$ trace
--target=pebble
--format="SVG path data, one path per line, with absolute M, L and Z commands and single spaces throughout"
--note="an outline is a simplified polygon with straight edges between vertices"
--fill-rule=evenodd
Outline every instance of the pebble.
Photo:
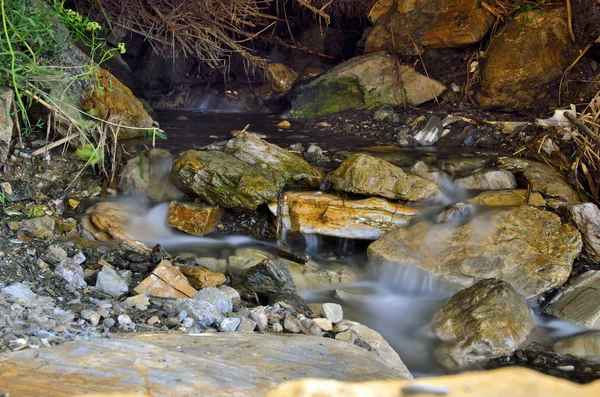
M 229 318 L 225 318 L 220 322 L 219 326 L 219 330 L 223 332 L 233 332 L 237 329 L 241 322 L 240 318 L 236 317 L 231 317 Z
M 128 292 L 128 286 L 125 280 L 123 280 L 119 275 L 112 267 L 105 265 L 102 270 L 98 275 L 96 284 L 96 288 L 108 294 L 115 298 L 117 298 L 124 294 Z
M 113 318 L 109 317 L 103 320 L 103 325 L 108 328 L 110 329 L 111 328 L 116 324 L 116 322 Z
M 237 328 L 238 333 L 239 332 L 252 332 L 256 329 L 257 323 L 254 321 L 248 318 L 242 318 L 240 323 Z
M 33 293 L 29 287 L 22 283 L 18 282 L 10 285 L 1 289 L 2 293 L 3 293 L 10 297 L 14 299 L 22 299 L 25 301 L 31 301 L 37 296 L 34 292 Z
M 253 309 L 250 314 L 250 319 L 254 321 L 256 324 L 260 332 L 264 332 L 266 329 L 268 325 L 268 320 L 267 316 L 263 307 L 259 307 L 254 309 Z
M 129 297 L 123 301 L 123 305 L 127 308 L 131 308 L 134 307 L 139 310 L 145 310 L 149 307 L 150 302 L 149 298 L 145 295 L 144 294 L 141 294 L 130 297 Z
M 61 277 L 71 285 L 74 287 L 83 287 L 88 286 L 84 279 L 84 275 L 83 268 L 78 264 L 71 258 L 66 258 L 58 264 L 55 270 L 55 274 Z
M 272 325 L 272 332 L 279 333 L 283 332 L 283 327 L 280 323 L 276 323 Z
M 321 330 L 326 331 L 332 331 L 333 327 L 332 323 L 329 319 L 325 318 L 316 318 L 312 320 L 319 326 Z
M 299 333 L 301 329 L 300 328 L 300 321 L 292 316 L 286 316 L 284 319 L 283 326 L 288 332 L 295 333 Z
M 343 311 L 342 306 L 336 303 L 324 303 L 322 306 L 324 316 L 328 319 L 334 324 L 342 321 L 343 317 Z
M 122 314 L 118 316 L 118 321 L 120 325 L 126 325 L 131 323 L 132 321 L 130 317 L 125 313 Z
M 216 307 L 221 313 L 227 313 L 232 311 L 232 306 L 231 295 L 217 288 L 213 287 L 207 287 L 199 291 L 195 294 L 194 299 L 198 301 L 204 301 L 209 303 Z
M 188 317 L 183 320 L 182 325 L 186 328 L 191 328 L 194 324 L 194 320 L 192 318 Z
M 354 343 L 356 339 L 356 335 L 353 331 L 349 330 L 347 330 L 336 334 L 335 339 L 338 340 L 345 341 L 353 344 Z
M 233 306 L 237 305 L 241 303 L 241 298 L 239 292 L 235 289 L 231 287 L 226 285 L 221 285 L 223 286 L 218 287 L 218 289 L 228 295 L 230 299 L 232 306 Z
M 52 243 L 45 251 L 40 258 L 45 261 L 55 265 L 59 263 L 68 257 L 67 252 L 61 247 Z
M 152 325 L 159 323 L 160 323 L 160 319 L 156 316 L 153 316 L 147 320 L 147 324 Z

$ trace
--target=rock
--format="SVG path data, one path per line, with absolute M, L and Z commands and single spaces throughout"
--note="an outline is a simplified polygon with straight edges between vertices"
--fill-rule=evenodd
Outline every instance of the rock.
M 578 194 L 564 179 L 560 173 L 547 165 L 533 160 L 518 158 L 512 158 L 504 157 L 497 160 L 497 166 L 508 170 L 516 174 L 524 179 L 532 192 L 538 192 L 547 197 L 555 198 L 570 203 L 578 203 L 581 201 Z
M 303 265 L 290 261 L 279 259 L 279 262 L 283 264 L 290 272 L 298 291 L 316 290 L 330 287 L 331 285 L 348 284 L 362 280 L 362 275 L 360 270 L 348 265 L 344 263 L 334 264 L 332 263 L 325 267 L 311 261 L 308 262 Z
M 596 331 L 597 332 L 591 332 L 561 340 L 557 342 L 553 345 L 553 350 L 557 353 L 563 355 L 571 355 L 583 359 L 593 361 L 600 361 L 600 332 Z
M 299 333 L 301 332 L 301 328 L 302 326 L 299 320 L 295 317 L 291 315 L 287 315 L 284 319 L 283 324 L 284 329 L 292 333 Z
M 298 75 L 296 71 L 285 65 L 280 63 L 272 63 L 268 64 L 265 70 L 265 76 L 268 83 L 273 91 L 277 93 L 284 93 L 290 90 L 297 79 Z
M 268 319 L 264 307 L 260 306 L 251 310 L 250 315 L 249 314 L 250 319 L 256 323 L 256 327 L 258 328 L 258 331 L 263 332 L 267 329 L 268 325 Z
M 29 287 L 22 283 L 18 282 L 5 287 L 1 288 L 1 292 L 13 299 L 21 299 L 25 301 L 31 301 L 37 296 Z
M 491 190 L 514 189 L 517 187 L 517 182 L 513 174 L 506 170 L 490 170 L 486 171 L 480 171 L 463 178 L 455 179 L 454 184 L 455 186 L 462 189 L 475 190 Z
M 188 282 L 187 278 L 183 275 L 179 269 L 166 260 L 162 260 L 154 269 L 151 274 L 142 281 L 134 290 L 137 294 L 144 294 L 157 297 L 170 298 L 193 298 L 197 292 Z
M 236 317 L 232 317 L 230 318 L 225 318 L 220 322 L 219 326 L 219 330 L 223 332 L 232 332 L 236 331 L 236 330 L 239 325 L 241 321 L 240 318 Z
M 110 266 L 104 265 L 101 272 L 98 275 L 96 284 L 96 288 L 110 295 L 115 298 L 118 298 L 122 295 L 128 292 L 128 285 L 126 281 L 118 275 L 116 271 Z
M 373 120 L 381 122 L 390 122 L 399 123 L 399 117 L 391 106 L 387 105 L 383 105 L 374 113 Z
M 55 244 L 51 244 L 44 252 L 41 259 L 49 263 L 54 265 L 58 263 L 67 258 L 67 252 L 60 246 Z
M 237 328 L 238 333 L 239 332 L 252 332 L 256 329 L 257 323 L 252 320 L 248 318 L 242 318 L 240 323 Z
M 328 319 L 334 324 L 342 321 L 343 317 L 343 310 L 340 304 L 333 303 L 323 303 L 322 305 L 323 313 L 327 319 Z
M 376 109 L 383 105 L 397 106 L 402 105 L 416 106 L 440 95 L 446 89 L 443 85 L 418 73 L 409 66 L 400 64 L 397 58 L 384 52 L 379 52 L 355 57 L 338 65 L 323 75 L 307 84 L 297 88 L 291 102 L 291 115 L 297 117 L 314 117 L 352 109 Z
M 282 292 L 284 293 L 275 293 L 268 296 L 268 302 L 270 306 L 274 306 L 281 303 L 292 309 L 296 313 L 300 313 L 308 315 L 312 313 L 310 308 L 306 302 L 302 297 L 295 293 Z
M 245 276 L 248 270 L 262 261 L 266 259 L 272 259 L 272 255 L 260 250 L 252 248 L 241 248 L 235 250 L 235 255 L 233 255 L 228 258 L 228 269 L 236 275 Z
M 360 194 L 381 196 L 390 199 L 396 199 L 412 201 L 420 201 L 434 199 L 440 192 L 438 186 L 431 182 L 417 176 L 408 175 L 400 168 L 390 163 L 372 156 L 361 154 L 355 154 L 346 159 L 336 170 L 329 175 L 329 179 L 335 190 Z
M 525 189 L 515 189 L 513 190 L 499 190 L 482 192 L 476 196 L 468 200 L 471 203 L 477 205 L 483 205 L 492 207 L 497 206 L 503 207 L 504 206 L 515 206 L 528 205 L 536 207 L 542 207 L 546 206 L 546 201 L 542 196 L 542 195 L 536 192 L 529 192 Z
M 147 194 L 151 200 L 159 202 L 171 200 L 176 200 L 182 197 L 183 193 L 176 188 L 168 178 L 172 165 L 172 156 L 167 150 L 155 148 L 144 152 L 133 158 L 128 161 L 120 172 L 118 186 L 125 194 Z
M 226 285 L 219 286 L 219 290 L 223 292 L 227 295 L 233 306 L 238 305 L 241 303 L 241 298 L 239 292 L 233 288 Z
M 217 287 L 225 283 L 227 279 L 223 273 L 218 272 L 207 269 L 201 266 L 196 266 L 176 265 L 179 269 L 187 278 L 192 287 L 198 290 L 208 287 Z
M 32 237 L 46 240 L 50 240 L 55 236 L 54 231 L 56 223 L 54 219 L 46 214 L 42 216 L 18 221 L 16 226 L 28 232 Z M 9 227 L 11 227 L 11 222 L 9 222 Z
M 4 88 L 0 90 L 0 166 L 4 165 L 8 157 L 13 133 L 13 122 L 12 118 L 14 94 L 13 90 Z
M 444 343 L 435 350 L 436 357 L 441 364 L 448 368 L 462 367 L 477 362 L 504 355 L 509 355 L 524 342 L 535 325 L 532 312 L 524 302 L 519 294 L 506 282 L 495 279 L 485 279 L 457 293 L 440 308 L 433 320 L 433 327 L 436 334 Z
M 600 307 L 596 304 L 600 298 L 600 271 L 594 270 L 583 273 L 572 280 L 568 286 L 559 293 L 548 308 L 546 312 L 559 318 L 567 320 L 579 326 L 587 328 L 600 329 Z
M 126 325 L 131 324 L 132 321 L 130 317 L 125 313 L 124 313 L 120 315 L 119 315 L 117 319 L 119 325 Z
M 127 308 L 132 308 L 134 307 L 139 310 L 145 310 L 149 307 L 150 302 L 149 298 L 146 295 L 142 294 L 141 294 L 129 297 L 122 302 L 124 307 Z
M 332 322 L 329 319 L 325 318 L 317 318 L 313 319 L 313 322 L 317 324 L 322 331 L 326 331 L 327 332 L 332 330 L 333 328 Z
M 255 210 L 258 205 L 271 201 L 279 194 L 285 183 L 283 175 L 277 174 L 266 168 L 264 169 L 257 165 L 251 165 L 223 152 L 215 151 L 203 151 L 189 150 L 184 152 L 175 159 L 171 173 L 171 179 L 176 186 L 183 191 L 199 197 L 204 201 L 213 205 L 219 205 L 226 208 L 244 208 Z
M 66 258 L 57 265 L 54 271 L 54 273 L 64 279 L 64 280 L 75 288 L 88 286 L 84 279 L 84 275 L 83 268 L 78 264 L 71 258 Z
M 206 327 L 222 322 L 223 317 L 219 309 L 207 301 L 192 299 L 176 299 L 172 305 L 179 311 L 186 311 L 189 316 L 193 317 L 195 321 L 199 326 Z
M 229 141 L 223 151 L 248 164 L 259 167 L 264 170 L 279 175 L 283 175 L 286 184 L 292 184 L 312 187 L 314 188 L 319 187 L 324 177 L 321 171 L 309 165 L 306 161 L 290 152 L 275 145 L 267 142 L 251 134 L 244 134 Z
M 283 231 L 298 232 L 307 235 L 313 234 L 343 238 L 374 240 L 381 237 L 387 232 L 396 228 L 406 226 L 415 215 L 419 213 L 418 209 L 407 207 L 400 204 L 391 203 L 381 198 L 371 198 L 360 200 L 354 200 L 344 199 L 336 195 L 317 192 L 290 191 L 283 194 L 279 203 L 270 203 L 269 208 L 276 218 Z
M 456 202 L 444 208 L 434 219 L 434 223 L 447 223 L 456 226 L 463 225 L 471 221 L 474 216 L 476 212 L 475 206 L 473 204 L 460 202 Z
M 291 124 L 288 120 L 283 120 L 277 124 L 277 127 L 282 128 L 291 128 L 292 125 Z
M 118 134 L 117 139 L 121 140 L 147 136 L 146 135 L 149 129 L 155 128 L 154 122 L 143 106 L 140 100 L 135 97 L 131 91 L 109 72 L 103 69 L 99 68 L 95 74 L 94 79 L 95 89 L 88 92 L 80 102 L 81 108 L 87 112 L 92 113 L 97 117 L 104 120 L 115 122 L 125 127 L 118 128 Z
M 5 355 L 0 363 L 0 382 L 3 386 L 3 391 L 12 395 L 35 395 L 41 390 L 52 390 L 53 394 L 78 395 L 93 393 L 101 395 L 120 394 L 126 395 L 143 394 L 150 390 L 157 395 L 193 395 L 227 396 L 237 395 L 260 396 L 284 380 L 319 376 L 333 379 L 358 381 L 407 378 L 411 375 L 399 369 L 389 367 L 371 353 L 361 348 L 327 338 L 320 338 L 316 344 L 314 337 L 299 335 L 266 335 L 236 332 L 206 334 L 194 336 L 182 334 L 148 334 L 118 339 L 97 339 L 62 345 L 40 350 L 25 350 Z M 74 369 L 71 374 L 64 373 L 64 366 Z M 104 365 L 90 367 L 89 362 L 99 362 Z
M 567 55 L 572 45 L 566 20 L 566 12 L 564 6 L 550 10 L 535 10 L 522 13 L 511 19 L 502 31 L 496 36 L 486 52 L 486 57 L 481 70 L 481 84 L 476 99 L 482 108 L 494 108 L 510 111 L 519 110 L 532 107 L 537 94 L 546 85 L 561 76 L 572 61 Z
M 323 149 L 318 146 L 314 144 L 310 144 L 303 156 L 305 160 L 310 163 L 317 164 L 327 164 L 331 161 L 328 157 L 323 154 Z
M 167 217 L 167 224 L 172 227 L 193 235 L 200 236 L 213 232 L 220 219 L 222 212 L 220 208 L 199 203 L 187 203 L 172 201 L 169 207 L 169 211 Z
M 232 311 L 232 304 L 230 295 L 214 287 L 207 287 L 197 292 L 193 299 L 209 302 L 214 306 L 222 313 L 227 313 Z
M 371 397 L 400 395 L 404 396 L 415 395 L 443 395 L 447 397 L 456 397 L 477 396 L 496 397 L 517 396 L 524 393 L 529 397 L 545 397 L 550 395 L 563 396 L 594 397 L 600 392 L 600 382 L 582 385 L 552 376 L 543 374 L 535 370 L 519 367 L 510 367 L 488 371 L 472 372 L 408 381 L 404 380 L 346 383 L 329 379 L 303 379 L 287 381 L 279 385 L 266 394 L 266 397 L 333 397 L 337 396 L 352 397 Z
M 0 187 L 2 192 L 10 202 L 17 202 L 34 199 L 37 195 L 37 191 L 36 186 L 26 181 L 22 180 L 15 180 L 13 181 L 0 183 Z
M 127 226 L 132 214 L 137 213 L 136 209 L 132 206 L 126 203 L 113 201 L 108 201 L 95 204 L 87 210 L 85 219 L 89 219 L 89 222 L 83 222 L 84 228 L 88 231 L 98 240 L 120 239 L 121 240 L 132 240 L 128 230 Z
M 572 205 L 567 207 L 571 215 L 573 221 L 574 221 L 583 237 L 583 256 L 592 261 L 596 262 L 600 262 L 600 211 L 596 205 L 591 203 L 590 203 Z
M 427 120 L 427 121 L 422 128 L 419 129 L 413 137 L 420 145 L 427 146 L 433 145 L 436 142 L 443 136 L 444 129 L 440 118 L 434 115 Z
M 521 206 L 487 211 L 478 215 L 469 223 L 456 228 L 443 224 L 434 225 L 428 222 L 420 222 L 404 229 L 395 229 L 379 240 L 371 244 L 367 251 L 370 267 L 378 273 L 384 265 L 397 270 L 402 266 L 416 267 L 450 287 L 467 287 L 482 279 L 497 278 L 509 282 L 523 297 L 530 298 L 563 284 L 571 272 L 573 261 L 579 254 L 582 246 L 580 234 L 570 225 L 563 224 L 557 215 L 533 207 Z
M 250 289 L 258 294 L 267 296 L 279 293 L 296 293 L 296 286 L 292 278 L 289 270 L 284 266 L 272 260 L 265 259 L 257 265 L 247 271 L 245 283 Z

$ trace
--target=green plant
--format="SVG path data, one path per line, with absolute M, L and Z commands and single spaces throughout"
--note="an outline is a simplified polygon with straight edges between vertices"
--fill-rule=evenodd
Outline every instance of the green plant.
M 2 206 L 4 207 L 7 202 L 10 202 L 10 198 L 8 197 L 3 189 L 0 189 L 0 206 Z
M 27 215 L 28 218 L 33 218 L 40 217 L 44 215 L 45 215 L 45 211 L 43 208 L 37 207 L 33 207 L 29 209 Z

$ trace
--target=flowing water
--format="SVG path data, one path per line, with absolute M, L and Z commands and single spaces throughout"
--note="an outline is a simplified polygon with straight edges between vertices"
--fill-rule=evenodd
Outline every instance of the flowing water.
M 365 276 L 364 280 L 351 285 L 333 286 L 325 290 L 315 291 L 301 291 L 301 295 L 309 301 L 321 302 L 334 300 L 333 290 L 341 290 L 347 293 L 341 302 L 344 306 L 345 318 L 358 321 L 380 332 L 394 348 L 415 376 L 440 374 L 445 372 L 433 359 L 432 352 L 436 341 L 430 323 L 434 314 L 453 292 L 429 274 L 415 268 L 394 266 L 386 269 L 375 279 Z M 283 147 L 300 142 L 306 147 L 311 143 L 338 150 L 356 150 L 361 147 L 374 144 L 370 139 L 341 137 L 316 134 L 304 123 L 293 121 L 293 129 L 285 130 L 275 127 L 280 120 L 273 115 L 221 114 L 192 111 L 170 111 L 159 113 L 162 127 L 170 138 L 159 145 L 174 152 L 195 147 L 199 147 L 221 140 L 231 139 L 230 130 L 241 129 L 250 124 L 250 129 L 265 134 L 268 140 Z M 225 236 L 197 237 L 183 234 L 165 225 L 168 203 L 148 207 L 141 215 L 135 216 L 130 225 L 130 233 L 136 238 L 149 244 L 159 243 L 170 252 L 192 252 L 199 256 L 226 258 L 237 248 L 248 247 L 263 249 L 278 245 L 276 241 L 266 242 L 243 236 Z M 324 267 L 334 261 L 364 269 L 367 260 L 365 250 L 367 244 L 343 240 L 326 239 L 316 236 L 303 236 L 304 238 L 287 239 L 295 252 L 304 251 Z M 556 338 L 581 331 L 581 329 L 563 321 L 551 320 L 537 315 L 538 329 L 534 332 L 536 341 L 547 342 Z M 437 214 L 445 205 L 466 199 L 466 193 L 455 188 L 449 178 L 441 182 L 445 195 L 435 202 L 425 216 Z M 394 162 L 409 164 L 416 161 L 415 155 L 424 154 L 417 151 L 400 151 L 395 154 Z M 531 305 L 536 311 L 536 304 L 532 301 Z M 383 157 L 391 155 L 383 153 Z

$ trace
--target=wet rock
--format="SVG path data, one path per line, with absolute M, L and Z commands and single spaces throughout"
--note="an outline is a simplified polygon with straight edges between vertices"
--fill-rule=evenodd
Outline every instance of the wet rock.
M 438 185 L 440 185 L 445 182 L 448 178 L 442 171 L 436 170 L 430 171 L 429 166 L 423 161 L 418 161 L 411 167 L 410 172 L 415 175 L 432 182 Z
M 328 164 L 331 160 L 323 154 L 323 150 L 318 146 L 311 143 L 303 155 L 304 159 L 308 162 L 314 164 Z
M 420 222 L 404 229 L 397 229 L 370 245 L 367 251 L 370 266 L 379 273 L 384 265 L 390 270 L 398 271 L 404 266 L 414 267 L 424 271 L 426 275 L 450 288 L 467 287 L 482 279 L 497 278 L 509 282 L 523 297 L 530 298 L 563 284 L 570 274 L 574 259 L 579 255 L 582 245 L 580 233 L 569 225 L 563 224 L 557 215 L 532 207 L 522 206 L 505 209 L 494 209 L 480 214 L 468 223 L 457 228 L 442 224 L 435 225 L 428 222 Z
M 21 229 L 27 231 L 32 237 L 47 240 L 52 239 L 55 235 L 54 231 L 56 223 L 54 219 L 47 215 L 42 216 L 28 219 L 24 219 L 20 221 L 9 221 L 8 225 L 11 230 Z
M 267 296 L 279 293 L 296 293 L 296 286 L 292 278 L 290 271 L 284 266 L 272 260 L 265 259 L 257 265 L 247 271 L 245 284 L 253 291 L 259 294 Z
M 443 209 L 434 219 L 435 223 L 447 223 L 456 226 L 463 225 L 469 222 L 474 216 L 476 211 L 474 205 L 468 203 L 458 202 L 450 205 Z
M 434 331 L 444 343 L 434 351 L 439 362 L 448 368 L 462 367 L 477 362 L 512 353 L 520 344 L 524 342 L 535 325 L 533 314 L 516 291 L 508 283 L 495 279 L 486 279 L 458 292 L 442 306 L 435 316 L 433 322 Z
M 290 152 L 275 145 L 267 142 L 251 134 L 244 134 L 236 138 L 230 140 L 223 151 L 248 164 L 259 167 L 264 170 L 283 176 L 286 184 L 302 185 L 312 187 L 319 187 L 324 177 L 321 171 L 309 165 L 306 161 Z
M 552 10 L 535 10 L 522 13 L 511 19 L 495 38 L 486 52 L 486 58 L 481 70 L 481 86 L 476 98 L 482 108 L 496 108 L 512 111 L 532 107 L 537 94 L 547 84 L 560 77 L 572 61 L 568 55 L 571 46 L 565 8 L 560 7 Z
M 398 115 L 391 106 L 387 105 L 382 105 L 374 114 L 373 119 L 380 122 L 399 123 L 400 120 Z
M 335 190 L 360 194 L 381 196 L 386 198 L 413 201 L 421 201 L 435 198 L 440 192 L 437 185 L 420 177 L 406 174 L 399 168 L 390 163 L 372 156 L 361 154 L 355 154 L 346 159 L 336 170 L 329 175 L 329 179 Z
M 0 90 L 0 166 L 4 165 L 8 157 L 13 133 L 13 123 L 11 115 L 13 111 L 13 106 L 14 94 L 13 90 L 4 88 Z
M 110 295 L 115 298 L 117 298 L 124 294 L 128 292 L 128 284 L 112 267 L 105 265 L 102 270 L 98 275 L 96 283 L 96 288 Z
M 70 258 L 66 258 L 57 265 L 54 271 L 54 273 L 64 279 L 64 280 L 75 288 L 88 286 L 84 279 L 84 274 L 83 269 L 74 259 Z
M 86 215 L 82 221 L 84 227 L 95 239 L 103 241 L 113 239 L 132 240 L 127 229 L 127 226 L 132 214 L 138 213 L 132 205 L 121 202 L 108 201 L 95 204 L 86 211 Z
M 172 165 L 172 157 L 170 153 L 163 149 L 152 149 L 138 155 L 127 162 L 120 173 L 119 177 L 118 188 L 122 190 L 125 194 L 147 194 L 151 200 L 159 202 L 171 200 L 176 200 L 182 197 L 183 193 L 176 188 L 168 178 Z
M 157 297 L 172 298 L 193 298 L 197 292 L 189 283 L 187 279 L 178 268 L 174 266 L 167 260 L 162 260 L 155 268 L 150 275 L 141 282 L 138 286 L 134 288 L 135 292 L 139 294 L 144 294 Z
M 22 283 L 18 282 L 5 287 L 1 288 L 1 292 L 10 297 L 14 299 L 21 299 L 27 301 L 31 301 L 37 296 L 29 287 Z
M 583 255 L 591 261 L 600 262 L 600 211 L 596 205 L 592 203 L 587 203 L 569 206 L 568 209 L 573 220 L 576 224 L 583 237 L 584 245 Z
M 22 180 L 16 180 L 4 182 L 0 184 L 0 189 L 6 197 L 10 202 L 18 202 L 32 199 L 36 196 L 37 192 L 36 187 L 32 184 L 26 181 Z
M 273 91 L 277 93 L 282 93 L 286 92 L 290 90 L 297 79 L 298 75 L 296 71 L 289 67 L 283 64 L 279 63 L 272 63 L 267 65 L 265 72 L 265 76 L 268 83 Z
M 600 271 L 588 271 L 573 279 L 565 289 L 559 293 L 551 305 L 547 308 L 547 313 L 586 328 L 600 329 L 600 308 L 597 303 L 600 298 Z
M 200 236 L 213 232 L 220 219 L 222 212 L 220 208 L 199 203 L 186 203 L 173 201 L 170 205 L 167 217 L 167 224 L 172 227 L 193 235 Z
M 180 311 L 186 311 L 189 316 L 193 317 L 195 321 L 199 326 L 206 327 L 222 322 L 223 317 L 219 309 L 207 301 L 192 299 L 177 299 L 173 302 L 173 306 Z
M 227 279 L 223 273 L 210 270 L 200 266 L 196 266 L 176 265 L 187 278 L 192 287 L 198 290 L 208 287 L 217 287 L 225 283 Z
M 290 272 L 293 280 L 296 286 L 299 291 L 315 290 L 329 287 L 333 285 L 343 284 L 347 284 L 358 281 L 363 277 L 361 271 L 344 263 L 334 264 L 329 264 L 325 267 L 311 261 L 308 262 L 303 265 L 294 262 L 278 259 Z
M 225 318 L 220 322 L 219 326 L 219 330 L 223 332 L 235 332 L 241 322 L 240 318 L 236 317 L 232 317 L 230 318 Z
M 512 158 L 505 157 L 498 159 L 497 164 L 501 168 L 506 169 L 520 176 L 525 180 L 531 191 L 540 193 L 546 197 L 555 198 L 570 203 L 577 203 L 581 201 L 578 194 L 564 179 L 560 173 L 547 165 L 533 160 L 518 158 Z
M 360 200 L 343 199 L 336 195 L 317 192 L 299 192 L 291 191 L 284 193 L 279 203 L 270 203 L 269 208 L 273 214 L 277 216 L 277 221 L 283 230 L 305 234 L 313 234 L 346 238 L 373 240 L 382 236 L 387 232 L 398 227 L 405 227 L 420 210 L 389 202 L 379 198 L 371 198 Z M 382 178 L 381 183 L 385 183 Z
M 424 125 L 415 133 L 413 137 L 420 145 L 427 146 L 433 145 L 436 142 L 443 136 L 444 129 L 440 118 L 434 115 L 430 117 Z
M 42 256 L 41 259 L 51 264 L 56 264 L 67 258 L 67 252 L 60 246 L 55 244 L 51 244 L 45 251 Z
M 558 341 L 553 346 L 554 351 L 562 355 L 569 355 L 592 361 L 600 361 L 600 332 L 591 332 Z
M 310 117 L 324 115 L 351 109 L 376 109 L 385 104 L 393 106 L 402 105 L 417 105 L 428 101 L 441 94 L 446 89 L 441 83 L 423 76 L 407 65 L 400 64 L 397 58 L 386 53 L 381 52 L 355 57 L 338 65 L 312 82 L 298 88 L 295 93 L 295 97 L 291 101 L 291 115 L 298 117 Z
M 469 202 L 476 205 L 483 205 L 492 207 L 499 206 L 513 206 L 528 205 L 536 207 L 543 207 L 546 205 L 546 201 L 542 196 L 542 195 L 536 192 L 530 192 L 525 189 L 516 189 L 512 190 L 500 190 L 483 192 L 470 199 Z
M 324 316 L 328 319 L 334 324 L 342 321 L 343 317 L 343 310 L 340 304 L 333 303 L 323 303 L 322 306 Z
M 506 170 L 490 170 L 486 171 L 480 171 L 463 178 L 460 178 L 454 181 L 455 186 L 462 189 L 477 190 L 491 190 L 514 189 L 517 187 L 517 182 L 513 174 Z
M 207 287 L 197 292 L 193 299 L 209 302 L 214 306 L 222 313 L 227 313 L 232 311 L 232 304 L 230 295 L 214 287 Z
M 535 370 L 519 367 L 509 367 L 490 371 L 466 372 L 460 374 L 405 381 L 400 380 L 381 382 L 346 383 L 328 379 L 301 379 L 284 382 L 266 394 L 266 397 L 311 397 L 315 396 L 332 397 L 342 394 L 347 397 L 411 395 L 443 395 L 447 397 L 455 397 L 473 395 L 484 395 L 488 397 L 502 397 L 521 394 L 524 390 L 528 397 L 545 397 L 551 395 L 590 397 L 597 395 L 600 391 L 600 382 L 582 385 L 552 376 L 543 374 Z

